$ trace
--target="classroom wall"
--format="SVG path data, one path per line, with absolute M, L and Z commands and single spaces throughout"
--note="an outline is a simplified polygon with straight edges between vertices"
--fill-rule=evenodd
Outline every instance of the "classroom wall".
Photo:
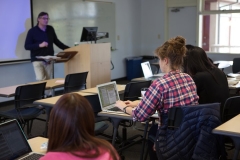
M 142 26 L 141 35 L 141 54 L 144 55 L 153 55 L 154 50 L 164 42 L 164 26 L 165 20 L 164 22 L 165 10 L 165 1 L 163 0 L 142 0 L 141 3 L 141 28 Z
M 127 57 L 131 57 L 136 56 L 141 54 L 141 22 L 140 24 L 141 18 L 141 1 L 137 0 L 114 0 L 114 1 L 116 5 L 116 34 L 117 38 L 116 43 L 116 48 L 117 50 L 112 52 L 111 57 L 112 55 L 112 61 L 114 65 L 114 70 L 111 71 L 111 78 L 114 79 L 121 78 L 126 76 L 126 62 L 125 58 Z
M 111 79 L 115 79 L 127 76 L 126 75 L 126 70 L 125 57 L 130 57 L 140 55 L 141 49 L 141 25 L 140 21 L 141 9 L 141 1 L 137 0 L 112 0 L 116 5 L 116 35 L 120 36 L 116 41 L 116 49 L 118 50 L 112 52 L 112 61 L 114 65 L 114 70 L 111 71 Z M 0 87 L 5 87 L 13 85 L 22 84 L 29 82 L 35 81 L 35 76 L 31 62 L 15 64 L 4 65 L 0 65 L 0 76 L 1 74 L 0 83 Z M 55 78 L 64 77 L 64 64 L 55 64 Z M 8 101 L 12 99 L 6 98 L 0 98 L 0 102 Z M 0 53 L 3 54 L 5 53 Z

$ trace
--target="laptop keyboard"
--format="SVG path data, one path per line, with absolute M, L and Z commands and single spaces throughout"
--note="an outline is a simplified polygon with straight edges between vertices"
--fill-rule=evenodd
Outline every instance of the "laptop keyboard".
M 28 156 L 21 159 L 22 160 L 38 160 L 42 157 L 45 156 L 40 154 L 34 153 L 30 155 L 28 155 Z
M 114 111 L 123 111 L 117 107 L 114 107 L 107 110 Z

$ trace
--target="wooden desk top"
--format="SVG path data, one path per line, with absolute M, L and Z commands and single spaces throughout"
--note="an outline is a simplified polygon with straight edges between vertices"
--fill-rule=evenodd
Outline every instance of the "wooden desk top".
M 8 97 L 6 98 L 13 97 L 15 95 L 15 91 L 18 86 L 21 86 L 19 85 L 14 85 L 16 86 L 12 86 L 1 88 L 0 89 L 0 97 Z M 23 83 L 22 85 L 24 85 Z
M 64 79 L 62 78 L 57 78 L 53 79 L 41 81 L 26 83 L 28 84 L 35 84 L 43 82 L 47 82 L 46 85 L 46 89 L 50 89 L 59 88 L 64 86 Z M 8 97 L 6 98 L 13 97 L 15 95 L 15 91 L 18 86 L 23 85 L 27 85 L 25 84 L 21 84 L 17 85 L 7 87 L 1 88 L 0 89 L 0 97 Z M 57 84 L 56 82 L 57 80 Z
M 147 79 L 143 77 L 138 77 L 140 78 L 134 78 L 130 81 L 136 82 L 143 81 L 147 81 Z
M 240 138 L 240 124 L 239 126 L 240 118 L 240 114 L 238 115 L 221 125 L 216 128 L 211 132 L 213 133 L 223 135 L 229 136 L 238 137 Z
M 59 88 L 64 86 L 64 78 L 57 78 L 53 79 L 46 80 L 40 81 L 27 83 L 30 84 L 35 84 L 44 82 L 48 82 L 46 84 L 46 89 L 50 89 Z
M 135 82 L 140 81 L 145 81 L 149 80 L 144 77 L 139 77 L 141 78 L 135 78 L 130 81 L 137 81 Z M 155 74 L 152 76 L 157 76 L 161 77 L 165 75 L 165 73 L 158 73 L 160 74 Z M 157 78 L 156 77 L 156 79 L 157 79 Z M 155 79 L 154 78 L 154 80 L 155 80 Z M 153 80 L 152 79 L 152 81 L 153 81 Z
M 102 111 L 98 113 L 98 116 L 102 116 L 106 117 L 104 116 L 109 117 L 118 118 L 126 120 L 132 120 L 133 118 L 129 115 L 123 112 L 116 112 L 112 111 L 114 112 L 108 111 L 109 112 L 103 111 Z
M 50 106 L 51 107 L 55 105 L 55 104 L 62 95 L 58 96 L 57 96 L 49 98 L 39 100 L 35 101 L 34 102 L 33 104 L 43 105 L 46 106 Z M 78 92 L 74 92 L 77 93 L 83 96 L 94 95 L 91 93 L 87 93 L 80 91 Z
M 48 142 L 48 139 L 47 138 L 39 137 L 34 137 L 36 138 L 29 139 L 28 142 L 33 152 L 44 154 L 46 154 L 46 149 L 42 149 L 40 148 L 43 143 Z
M 89 93 L 98 94 L 97 88 L 95 86 L 94 88 L 84 89 L 86 90 L 81 90 L 81 92 Z M 124 93 L 125 87 L 127 85 L 123 85 L 117 84 L 117 89 L 119 93 L 119 94 Z

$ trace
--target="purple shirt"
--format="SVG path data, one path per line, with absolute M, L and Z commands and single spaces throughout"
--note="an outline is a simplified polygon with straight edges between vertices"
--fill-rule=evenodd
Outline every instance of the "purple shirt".
M 136 121 L 146 121 L 150 116 L 154 114 L 157 109 L 160 118 L 161 113 L 167 113 L 169 108 L 174 107 L 184 106 L 191 105 L 197 105 L 199 97 L 198 97 L 195 83 L 189 75 L 185 73 L 183 73 L 178 70 L 176 71 L 172 71 L 166 74 L 162 77 L 155 80 L 148 89 L 145 94 L 143 98 L 139 104 L 133 112 L 133 120 Z

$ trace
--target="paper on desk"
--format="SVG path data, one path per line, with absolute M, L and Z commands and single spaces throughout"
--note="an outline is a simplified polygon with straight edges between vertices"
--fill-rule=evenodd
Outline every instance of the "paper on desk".
M 65 80 L 56 80 L 55 83 L 57 83 L 64 84 Z
M 228 85 L 235 85 L 239 83 L 239 80 L 226 80 L 228 81 Z
M 56 60 L 57 59 L 61 59 L 61 57 L 53 56 L 36 56 L 36 58 L 40 59 L 44 59 L 45 61 Z

